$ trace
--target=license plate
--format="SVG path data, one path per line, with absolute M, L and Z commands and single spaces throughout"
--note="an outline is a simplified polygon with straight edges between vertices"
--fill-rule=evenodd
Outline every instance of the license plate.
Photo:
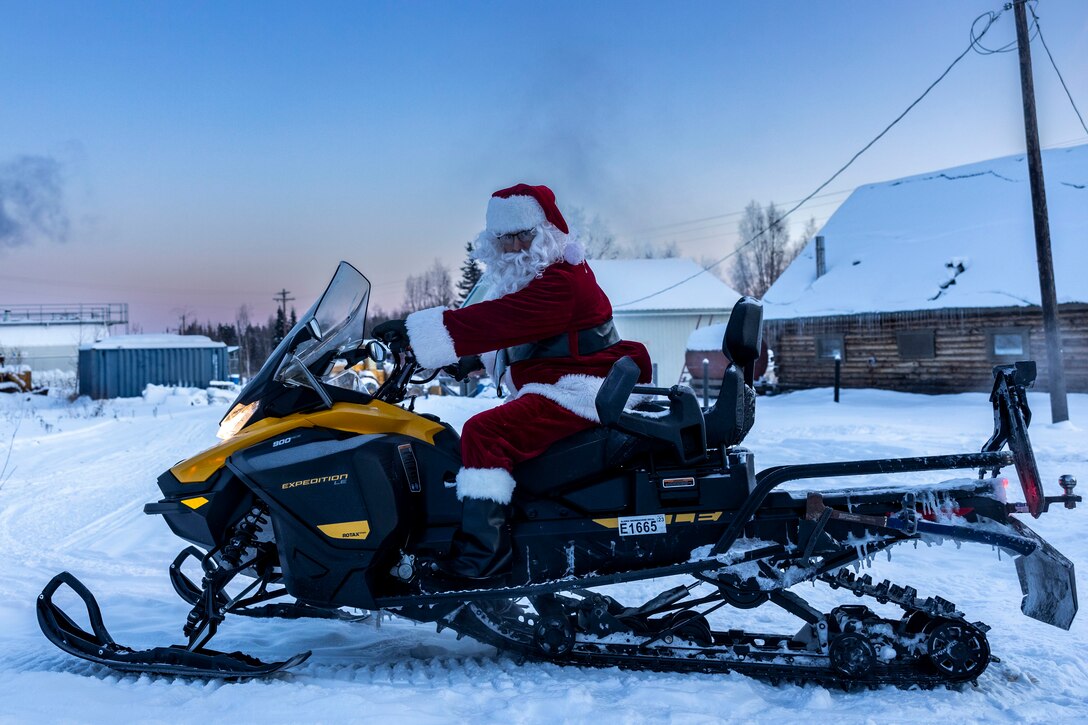
M 623 517 L 619 518 L 619 534 L 621 537 L 638 535 L 663 534 L 666 532 L 665 516 L 661 514 L 656 515 L 629 517 Z

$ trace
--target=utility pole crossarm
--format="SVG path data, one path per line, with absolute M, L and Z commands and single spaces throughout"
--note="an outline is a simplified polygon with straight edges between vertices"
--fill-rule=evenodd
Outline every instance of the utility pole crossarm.
M 279 302 L 282 313 L 285 320 L 287 319 L 287 310 L 286 305 L 288 301 L 294 301 L 295 298 L 287 296 L 291 293 L 285 289 L 281 289 L 281 291 L 276 294 L 274 298 L 275 301 Z

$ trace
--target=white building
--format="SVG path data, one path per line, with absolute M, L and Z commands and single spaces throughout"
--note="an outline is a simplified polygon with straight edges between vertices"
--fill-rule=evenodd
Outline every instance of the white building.
M 693 260 L 682 258 L 660 259 L 590 260 L 590 265 L 600 285 L 612 302 L 615 325 L 622 338 L 644 343 L 657 370 L 657 385 L 670 386 L 678 382 L 685 363 L 685 353 L 689 336 L 695 329 L 727 321 L 732 308 L 741 295 Z
M 124 303 L 106 303 L 102 304 L 86 304 L 0 305 L 0 354 L 6 358 L 8 364 L 25 365 L 36 371 L 60 370 L 73 373 L 77 366 L 78 349 L 82 345 L 90 344 L 109 336 L 111 327 L 128 324 L 128 306 Z

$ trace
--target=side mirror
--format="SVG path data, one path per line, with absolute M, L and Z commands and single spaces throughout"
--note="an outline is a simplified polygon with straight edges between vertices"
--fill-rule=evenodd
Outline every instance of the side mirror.
M 388 358 L 388 349 L 380 342 L 376 340 L 371 340 L 365 344 L 365 350 L 368 357 L 378 363 L 382 363 Z
M 312 335 L 315 340 L 321 340 L 321 330 L 319 324 L 315 318 L 311 318 L 308 323 L 308 326 Z

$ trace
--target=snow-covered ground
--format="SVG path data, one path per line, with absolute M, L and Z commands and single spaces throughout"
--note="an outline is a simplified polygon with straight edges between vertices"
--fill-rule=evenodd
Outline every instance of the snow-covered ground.
M 60 397 L 0 396 L 0 722 L 311 722 L 356 721 L 432 723 L 468 720 L 507 722 L 798 722 L 1067 722 L 1088 720 L 1088 626 L 1083 615 L 1066 633 L 1020 615 L 1020 591 L 1012 562 L 985 546 L 898 547 L 889 561 L 880 556 L 870 573 L 954 600 L 970 619 L 989 623 L 992 650 L 1003 661 L 991 665 L 975 688 L 926 692 L 891 689 L 845 693 L 812 686 L 772 686 L 737 675 L 684 675 L 568 668 L 536 663 L 520 664 L 486 646 L 404 620 L 375 617 L 364 623 L 231 619 L 212 645 L 224 650 L 240 649 L 270 660 L 313 648 L 313 659 L 290 673 L 263 681 L 235 684 L 119 674 L 61 653 L 40 635 L 34 613 L 35 596 L 54 573 L 67 569 L 81 578 L 97 595 L 112 633 L 122 642 L 140 648 L 179 641 L 188 607 L 172 593 L 165 569 L 182 545 L 159 519 L 142 514 L 143 503 L 158 499 L 157 474 L 210 443 L 227 402 L 201 393 L 157 390 L 142 399 L 70 403 Z M 976 451 L 990 434 L 992 412 L 984 394 L 931 397 L 875 391 L 845 391 L 838 406 L 826 389 L 760 399 L 756 426 L 748 440 L 760 467 L 789 463 Z M 1046 396 L 1031 395 L 1037 419 L 1031 431 L 1048 493 L 1057 493 L 1056 480 L 1061 473 L 1088 474 L 1088 395 L 1071 396 L 1072 424 L 1050 425 Z M 1059 509 L 1031 525 L 1087 572 L 1088 511 Z M 721 613 L 716 625 L 794 631 L 796 622 L 766 606 L 754 611 Z M 418 406 L 460 426 L 468 416 L 495 401 L 432 398 Z M 665 580 L 614 587 L 613 596 L 634 604 L 671 585 Z M 823 609 L 852 597 L 805 584 L 797 591 Z M 934 474 L 920 474 L 896 479 L 932 483 Z M 842 480 L 821 484 L 834 488 L 867 482 Z

